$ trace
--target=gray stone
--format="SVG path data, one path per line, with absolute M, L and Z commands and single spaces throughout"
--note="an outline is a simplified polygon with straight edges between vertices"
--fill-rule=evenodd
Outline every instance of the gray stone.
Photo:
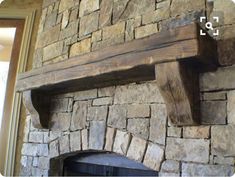
M 183 137 L 186 138 L 195 138 L 208 139 L 209 137 L 210 126 L 190 126 L 188 127 L 184 127 L 183 130 Z
M 156 104 L 151 106 L 151 111 L 150 128 L 150 137 L 149 139 L 154 142 L 160 144 L 165 145 L 166 133 L 166 126 L 167 117 L 166 106 L 163 104 Z
M 97 42 L 102 40 L 102 30 L 99 30 L 92 33 L 91 43 L 92 42 Z M 106 2 L 106 1 L 105 0 L 105 2 Z
M 120 15 L 118 14 L 117 16 L 115 19 L 119 20 L 117 19 L 121 18 L 119 19 L 124 20 L 126 19 L 135 17 L 155 10 L 155 0 L 130 0 L 126 5 L 125 9 Z M 115 14 L 113 14 L 114 16 L 115 17 Z M 118 16 L 120 16 L 119 18 Z M 115 7 L 115 4 L 114 5 Z
M 235 106 L 235 91 L 230 91 L 229 93 L 228 91 L 227 97 L 228 99 L 227 106 L 228 122 L 230 124 L 235 124 L 235 108 L 234 110 Z
M 118 104 L 133 103 L 137 104 L 138 103 L 164 103 L 163 99 L 158 89 L 157 83 L 155 82 L 147 82 L 149 83 L 137 84 L 131 84 L 123 86 L 117 86 L 114 98 L 114 104 Z
M 114 142 L 113 148 L 113 152 L 120 153 L 118 154 L 126 155 L 130 141 L 131 136 L 130 135 L 128 132 L 124 132 L 119 130 L 117 130 Z
M 47 29 L 52 27 L 56 25 L 57 13 L 58 12 L 54 12 L 46 16 L 44 25 L 44 29 Z
M 101 121 L 106 121 L 108 111 L 108 107 L 106 106 L 101 106 L 97 107 L 90 107 L 88 108 L 88 112 L 87 119 L 89 120 L 93 120 L 91 121 L 95 120 L 98 121 L 96 120 Z
M 217 69 L 217 70 L 213 72 L 209 72 L 202 74 L 201 73 L 200 82 L 200 87 L 201 91 L 205 91 L 220 90 L 234 89 L 235 87 L 235 82 L 233 82 L 235 79 L 235 66 L 231 66 L 229 67 L 221 67 Z
M 46 143 L 48 143 L 50 140 L 49 136 L 49 132 L 45 132 L 43 133 L 44 135 L 43 142 Z
M 132 137 L 132 139 L 127 153 L 127 157 L 136 161 L 142 162 L 142 158 L 143 159 L 146 147 L 147 141 L 137 137 Z
M 60 131 L 50 131 L 49 137 L 49 141 L 53 141 L 57 139 L 61 136 L 62 136 L 62 132 Z
M 77 132 L 71 132 L 70 135 L 70 144 L 71 152 L 77 151 L 81 150 L 81 132 L 79 131 L 75 131 Z
M 124 105 L 113 105 L 115 106 L 111 106 L 109 107 L 108 124 L 109 126 L 121 129 L 125 129 L 126 127 L 126 113 L 127 115 L 126 106 Z
M 166 159 L 177 160 L 187 161 L 191 162 L 208 163 L 209 161 L 209 144 L 210 144 L 209 140 L 197 139 L 189 139 L 171 138 L 167 138 L 166 153 Z
M 91 90 L 82 91 L 76 92 L 74 94 L 74 100 L 86 100 L 90 99 L 97 98 L 97 89 L 93 89 Z
M 102 97 L 104 98 L 100 98 L 94 99 L 92 105 L 95 106 L 110 105 L 112 104 L 113 100 L 113 98 L 111 97 Z
M 87 129 L 83 129 L 81 132 L 82 147 L 82 150 L 87 150 L 88 148 L 88 130 Z
M 163 148 L 162 148 L 156 144 L 150 143 L 149 142 L 147 149 L 144 159 L 143 164 L 151 169 L 158 171 L 160 170 L 160 167 L 164 157 L 164 152 Z
M 22 147 L 21 153 L 22 155 L 31 156 L 36 156 L 37 154 L 38 146 L 37 145 L 39 144 L 28 143 L 24 143 Z
M 188 12 L 202 9 L 205 9 L 205 4 L 204 0 L 198 0 L 193 2 L 193 3 L 189 0 L 176 0 L 178 1 L 173 1 L 171 5 L 171 15 L 174 16 L 181 15 L 179 14 L 186 13 L 188 10 Z
M 150 123 L 149 119 L 137 118 L 133 119 L 128 119 L 127 130 L 132 133 L 139 137 L 146 139 L 148 139 L 149 135 L 149 123 Z
M 59 150 L 58 141 L 56 140 L 54 141 L 52 141 L 49 145 L 49 152 L 51 153 L 49 153 L 51 158 L 59 156 Z
M 173 174 L 179 174 L 180 172 L 180 163 L 177 161 L 171 160 L 167 160 L 163 162 L 161 168 L 161 172 Z
M 79 35 L 80 37 L 83 36 L 87 35 L 97 30 L 98 28 L 99 12 L 94 12 L 89 15 L 82 17 L 80 21 Z
M 88 103 L 85 101 L 76 101 L 74 104 L 72 116 L 71 122 L 71 126 L 70 128 L 72 131 L 85 128 L 87 124 L 86 117 L 87 119 L 87 111 Z
M 70 100 L 71 99 L 73 98 L 64 98 L 62 99 L 53 99 L 51 100 L 50 109 L 51 112 L 68 112 L 68 108 Z
M 63 46 L 63 41 L 59 41 L 59 42 L 54 43 L 45 47 L 43 50 L 43 59 L 44 61 L 52 59 L 61 55 L 62 54 Z
M 105 148 L 103 148 L 107 151 L 112 151 L 113 145 L 114 140 L 116 131 L 114 128 L 107 127 L 106 135 L 105 142 Z
M 37 168 L 32 168 L 32 176 L 48 176 L 48 170 L 45 170 Z
M 43 143 L 44 133 L 45 132 L 30 132 L 29 135 L 29 142 L 36 143 Z
M 227 108 L 226 101 L 203 101 L 205 102 L 201 102 L 201 120 L 202 124 L 226 124 L 227 110 Z
M 61 0 L 59 6 L 59 13 L 64 12 L 62 11 L 67 10 L 73 7 L 74 7 L 74 4 L 75 6 L 74 0 Z
M 210 100 L 208 101 L 215 100 L 226 100 L 226 93 L 224 92 L 205 92 L 207 93 L 203 93 L 203 100 Z
M 182 128 L 181 127 L 177 127 L 171 126 L 172 127 L 168 127 L 167 130 L 167 136 L 170 137 L 176 137 L 180 138 L 181 136 Z M 151 126 L 150 128 L 150 133 L 151 131 Z
M 132 105 L 128 105 L 127 108 L 127 118 L 137 118 L 137 117 L 139 118 L 150 117 L 150 109 L 149 105 L 137 104 L 139 105 L 134 104 Z
M 234 163 L 234 158 L 233 157 L 229 157 L 215 156 L 214 159 L 214 164 L 229 165 L 234 165 L 235 161 Z
M 51 130 L 56 131 L 65 131 L 69 129 L 70 127 L 71 113 L 54 113 L 53 115 L 52 113 L 50 124 Z
M 101 97 L 112 97 L 114 95 L 115 91 L 115 86 L 110 86 L 112 87 L 107 87 L 98 89 L 98 96 Z
M 103 27 L 107 25 L 111 25 L 112 12 L 113 8 L 113 0 L 103 0 L 105 1 L 101 1 L 100 10 L 99 25 L 99 27 Z
M 235 132 L 235 125 L 229 125 L 225 126 L 212 126 L 211 131 L 211 148 L 212 154 L 216 155 L 225 156 L 235 156 L 235 146 L 234 142 Z
M 37 154 L 38 156 L 42 156 L 47 157 L 49 154 L 48 144 L 38 144 L 37 149 Z
M 114 0 L 113 11 L 113 23 L 117 23 L 115 22 L 119 21 L 120 18 L 126 8 L 127 4 L 129 1 L 130 0 Z
M 139 16 L 134 19 L 129 19 L 126 23 L 125 39 L 126 41 L 130 41 L 134 39 L 134 30 L 135 28 L 140 26 L 141 24 L 141 16 Z
M 106 125 L 105 121 L 91 121 L 90 124 L 89 142 L 89 149 L 100 150 L 102 150 L 104 146 L 105 132 Z
M 20 162 L 23 167 L 27 167 L 27 156 L 21 156 L 21 158 Z
M 81 17 L 95 11 L 99 9 L 99 0 L 81 0 L 79 12 L 79 17 Z
M 186 177 L 187 176 L 222 176 L 232 176 L 234 173 L 234 168 L 228 165 L 207 165 L 197 164 L 183 163 L 182 166 L 182 176 Z
M 71 37 L 77 34 L 78 32 L 78 30 L 79 20 L 75 20 L 77 21 L 70 22 L 67 26 L 66 28 L 62 29 L 62 30 L 60 34 L 60 39 L 63 40 L 69 37 Z
M 41 169 L 48 170 L 49 168 L 49 162 L 50 162 L 48 157 L 39 157 L 39 163 L 38 167 Z
M 64 154 L 70 152 L 69 137 L 69 135 L 65 135 L 59 138 L 59 146 L 60 154 Z
M 39 157 L 34 157 L 33 160 L 33 165 L 34 167 L 38 167 L 39 163 Z
M 155 24 L 150 24 L 136 28 L 135 31 L 135 38 L 137 39 L 145 37 L 153 34 L 158 32 L 158 27 L 157 23 L 153 23 Z

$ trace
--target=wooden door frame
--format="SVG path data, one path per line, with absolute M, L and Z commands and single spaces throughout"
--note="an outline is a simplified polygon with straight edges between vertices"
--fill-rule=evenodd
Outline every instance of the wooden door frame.
M 7 176 L 13 176 L 14 174 L 15 158 L 17 142 L 18 127 L 20 114 L 20 110 L 22 102 L 22 94 L 16 93 L 14 88 L 13 91 L 11 109 L 7 111 L 11 112 L 6 118 L 4 115 L 2 121 L 4 121 L 4 127 L 6 131 L 1 131 L 1 143 L 6 147 L 0 149 L 0 171 L 2 175 Z M 24 19 L 24 27 L 18 59 L 18 65 L 16 69 L 16 77 L 20 73 L 26 71 L 26 65 L 28 60 L 29 54 L 29 49 L 34 21 L 36 11 L 33 9 L 13 9 L 8 8 L 0 10 L 0 19 Z

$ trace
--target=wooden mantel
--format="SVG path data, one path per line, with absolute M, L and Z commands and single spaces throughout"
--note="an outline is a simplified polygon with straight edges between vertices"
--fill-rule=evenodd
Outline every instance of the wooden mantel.
M 215 41 L 209 35 L 201 36 L 199 32 L 200 28 L 196 23 L 191 24 L 155 34 L 148 37 L 118 45 L 109 47 L 80 56 L 75 57 L 58 63 L 45 66 L 19 75 L 16 87 L 18 92 L 23 92 L 25 105 L 30 113 L 35 127 L 40 128 L 44 128 L 48 127 L 49 115 L 49 106 L 50 102 L 48 98 L 51 94 L 88 89 L 105 86 L 124 83 L 156 79 L 161 93 L 165 101 L 167 107 L 168 115 L 172 122 L 178 125 L 194 125 L 200 123 L 199 117 L 200 109 L 198 76 L 200 72 L 215 68 L 217 64 L 217 50 Z

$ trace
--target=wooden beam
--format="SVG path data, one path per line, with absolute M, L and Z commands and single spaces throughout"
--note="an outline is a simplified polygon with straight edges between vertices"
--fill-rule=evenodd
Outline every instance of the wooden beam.
M 189 64 L 186 62 L 171 62 L 169 63 L 165 63 L 156 65 L 156 78 L 159 89 L 165 101 L 169 119 L 170 119 L 173 124 L 178 125 L 194 125 L 199 123 L 200 94 L 199 93 L 199 76 L 198 72 L 193 65 Z

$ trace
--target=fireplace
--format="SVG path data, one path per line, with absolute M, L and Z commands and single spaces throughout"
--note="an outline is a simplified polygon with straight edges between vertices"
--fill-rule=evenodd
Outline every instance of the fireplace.
M 71 157 L 64 159 L 63 168 L 63 176 L 157 176 L 158 174 L 157 172 L 146 167 L 141 163 L 131 160 L 123 156 L 114 153 L 104 152 L 87 152 L 85 153 L 80 153 Z

